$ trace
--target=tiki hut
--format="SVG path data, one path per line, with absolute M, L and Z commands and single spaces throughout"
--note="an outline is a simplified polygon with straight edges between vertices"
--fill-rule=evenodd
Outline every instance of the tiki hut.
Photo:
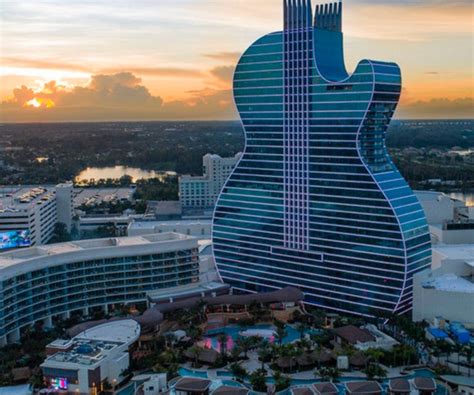
M 353 382 L 349 382 L 345 383 L 346 391 L 347 395 L 382 395 L 382 388 L 378 382 L 372 381 L 355 381 Z
M 319 383 L 313 384 L 313 391 L 314 391 L 316 395 L 336 395 L 339 393 L 338 389 L 335 384 L 327 382 L 321 382 L 323 383 Z
M 296 357 L 296 364 L 297 362 L 299 368 L 303 370 L 306 369 L 310 369 L 314 364 L 314 362 L 311 356 L 312 355 L 308 353 L 304 353 Z
M 332 361 L 333 359 L 332 352 L 327 349 L 320 349 L 312 352 L 311 355 L 312 360 L 319 365 L 320 364 L 326 364 Z
M 409 395 L 411 391 L 410 384 L 408 380 L 403 378 L 398 378 L 394 379 L 391 379 L 389 382 L 387 394 L 390 395 Z
M 433 378 L 423 377 L 415 377 L 413 384 L 415 389 L 418 390 L 420 395 L 431 395 L 435 393 L 437 388 L 436 382 Z
M 355 354 L 349 357 L 349 361 L 350 365 L 356 368 L 363 368 L 365 367 L 367 363 L 367 359 L 365 355 L 363 353 L 359 352 L 360 353 L 355 353 Z
M 212 365 L 216 362 L 220 355 L 217 351 L 213 349 L 209 349 L 201 348 L 197 357 L 198 361 L 204 364 L 208 365 Z M 185 357 L 190 360 L 194 361 L 196 358 L 196 356 L 191 347 L 184 352 Z

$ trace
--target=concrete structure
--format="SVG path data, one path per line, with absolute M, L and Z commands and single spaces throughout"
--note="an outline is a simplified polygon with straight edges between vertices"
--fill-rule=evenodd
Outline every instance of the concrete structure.
M 469 219 L 469 210 L 466 205 L 462 200 L 455 199 L 441 192 L 431 191 L 414 191 L 425 213 L 427 221 L 429 225 L 437 224 L 441 224 L 447 221 L 454 220 Z
M 103 388 L 103 384 L 106 380 L 113 386 L 119 384 L 124 378 L 124 372 L 128 369 L 130 361 L 129 356 L 129 349 L 138 339 L 140 335 L 140 327 L 138 323 L 132 320 L 122 320 L 97 326 L 81 333 L 69 341 L 60 340 L 52 343 L 47 347 L 51 349 L 60 347 L 61 349 L 54 353 L 49 355 L 41 365 L 44 379 L 48 386 L 52 390 L 83 394 L 98 394 Z
M 87 316 L 92 308 L 107 310 L 125 304 L 147 303 L 147 293 L 155 290 L 189 284 L 199 281 L 198 240 L 192 237 L 174 233 L 164 233 L 155 235 L 78 241 L 24 249 L 0 254 L 0 345 L 20 339 L 21 329 L 40 321 L 50 328 L 56 319 L 66 318 L 72 313 L 79 312 Z
M 441 192 L 423 191 L 417 191 L 416 194 L 424 210 L 429 226 L 433 244 L 461 244 L 474 243 L 474 213 L 470 207 L 467 207 L 466 203 L 461 200 L 453 198 Z
M 166 372 L 161 374 L 155 374 L 151 375 L 147 381 L 143 384 L 143 391 L 144 395 L 156 395 L 160 394 L 169 393 L 167 378 Z
M 61 184 L 55 187 L 50 186 L 46 187 L 30 187 L 12 186 L 0 188 L 0 233 L 12 231 L 25 231 L 29 233 L 31 245 L 40 245 L 45 244 L 52 238 L 55 225 L 59 222 L 64 222 L 69 230 L 71 225 L 72 209 L 71 192 L 72 184 Z
M 474 326 L 474 244 L 458 246 L 437 246 L 434 250 L 433 266 L 435 270 L 427 270 L 414 276 L 414 291 L 413 320 L 418 321 L 424 320 L 433 321 L 440 316 L 447 320 L 461 322 L 469 326 Z
M 358 350 L 365 351 L 372 348 L 390 350 L 399 343 L 395 339 L 382 332 L 374 325 L 368 324 L 361 328 L 351 325 L 338 328 L 334 330 L 337 342 L 340 344 L 349 344 Z
M 168 221 L 144 221 L 138 220 L 130 223 L 128 230 L 128 235 L 133 236 L 169 232 L 176 232 L 195 237 L 199 239 L 211 239 L 212 220 L 190 220 Z
M 241 155 L 240 152 L 233 157 L 229 158 L 223 158 L 218 155 L 214 155 L 208 154 L 203 157 L 203 176 L 194 176 L 184 175 L 179 178 L 179 185 L 180 201 L 183 209 L 210 208 L 214 207 L 218 196 L 221 191 L 224 184 L 227 179 L 240 159 Z
M 132 201 L 136 189 L 133 185 L 132 187 L 110 188 L 74 188 L 73 195 L 73 204 L 74 208 L 78 208 L 82 205 L 92 207 L 105 203 L 108 203 L 118 201 Z

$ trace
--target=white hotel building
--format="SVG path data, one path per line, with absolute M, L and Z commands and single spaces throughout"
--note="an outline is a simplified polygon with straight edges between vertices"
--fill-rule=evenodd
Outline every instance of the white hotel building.
M 10 186 L 0 188 L 0 233 L 12 231 L 29 231 L 32 246 L 45 244 L 50 240 L 53 235 L 54 228 L 57 222 L 61 222 L 65 224 L 68 230 L 70 230 L 73 213 L 72 202 L 72 198 L 73 184 L 60 184 L 55 187 L 47 186 L 36 186 L 32 187 Z
M 183 209 L 200 209 L 213 208 L 224 184 L 236 165 L 240 159 L 242 153 L 238 153 L 233 157 L 227 158 L 223 158 L 218 155 L 207 154 L 203 158 L 203 176 L 196 176 L 184 175 L 179 178 L 179 187 L 180 201 Z
M 0 254 L 0 345 L 19 340 L 22 329 L 40 321 L 47 327 L 51 327 L 56 320 L 68 318 L 71 313 L 80 313 L 86 316 L 98 309 L 108 311 L 124 304 L 146 303 L 148 292 L 199 282 L 199 263 L 198 242 L 196 238 L 174 233 L 164 233 L 144 236 L 88 240 L 28 248 Z

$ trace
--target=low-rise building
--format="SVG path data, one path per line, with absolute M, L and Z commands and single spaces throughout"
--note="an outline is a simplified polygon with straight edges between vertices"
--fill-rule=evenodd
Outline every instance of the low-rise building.
M 391 350 L 398 343 L 396 340 L 379 330 L 376 326 L 370 324 L 360 328 L 353 325 L 343 326 L 345 327 L 336 328 L 334 331 L 336 338 L 337 344 L 349 344 L 355 347 L 356 349 L 364 351 L 373 348 L 378 348 L 387 350 Z
M 443 245 L 435 246 L 433 253 L 433 262 L 431 270 L 426 270 L 414 276 L 413 320 L 418 321 L 426 320 L 432 322 L 439 316 L 450 321 L 458 321 L 470 326 L 474 326 L 474 244 L 467 245 Z
M 211 239 L 212 220 L 187 220 L 165 221 L 149 221 L 137 220 L 130 223 L 128 227 L 128 235 L 133 236 L 144 235 L 154 233 L 174 232 L 196 237 L 200 239 Z
M 51 390 L 71 393 L 90 394 L 96 394 L 102 391 L 106 382 L 115 387 L 125 378 L 125 374 L 130 364 L 129 350 L 138 339 L 140 335 L 140 327 L 138 323 L 132 320 L 122 320 L 97 326 L 81 333 L 72 339 L 65 341 L 60 340 L 49 345 L 49 349 L 59 349 L 54 353 L 49 355 L 41 365 L 44 381 Z
M 71 227 L 72 215 L 72 184 L 61 184 L 56 186 L 34 186 L 30 187 L 16 186 L 0 187 L 0 233 L 2 238 L 0 248 L 5 249 L 46 244 L 52 239 L 56 223 L 63 222 L 69 231 Z

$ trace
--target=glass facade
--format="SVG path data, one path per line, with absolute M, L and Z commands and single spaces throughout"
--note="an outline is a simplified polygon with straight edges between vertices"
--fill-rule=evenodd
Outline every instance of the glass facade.
M 100 259 L 79 259 L 64 264 L 46 265 L 41 269 L 29 271 L 4 279 L 0 283 L 0 338 L 16 330 L 48 317 L 55 317 L 71 312 L 96 307 L 103 307 L 114 304 L 146 302 L 146 293 L 153 290 L 189 284 L 199 280 L 199 261 L 197 248 L 167 252 L 156 252 L 151 254 L 130 256 L 111 256 Z M 64 260 L 71 260 L 65 255 Z
M 346 73 L 342 54 L 341 3 L 317 9 L 313 27 L 310 4 L 285 6 L 285 30 L 260 38 L 243 55 L 237 67 L 234 79 L 234 95 L 246 134 L 246 145 L 244 155 L 223 189 L 214 214 L 213 234 L 214 252 L 219 272 L 224 281 L 243 291 L 267 291 L 290 285 L 300 288 L 305 294 L 307 303 L 337 311 L 368 315 L 403 313 L 411 309 L 413 274 L 429 266 L 431 258 L 430 238 L 423 210 L 413 193 L 392 162 L 385 144 L 385 135 L 399 100 L 401 89 L 401 70 L 393 63 L 365 60 L 359 63 L 352 75 Z

